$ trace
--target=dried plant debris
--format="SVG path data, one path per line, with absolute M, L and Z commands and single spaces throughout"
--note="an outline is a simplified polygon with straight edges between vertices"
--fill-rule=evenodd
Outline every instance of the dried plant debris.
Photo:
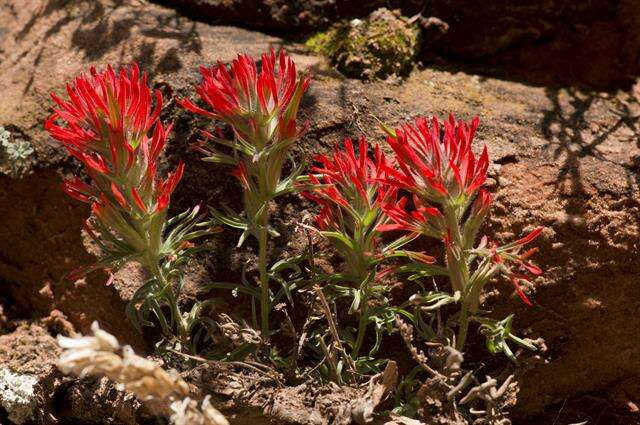
M 508 411 L 515 405 L 518 388 L 513 375 L 509 375 L 499 386 L 498 380 L 487 376 L 485 382 L 479 382 L 472 371 L 465 371 L 463 367 L 464 356 L 461 352 L 449 346 L 435 345 L 428 350 L 426 354 L 415 346 L 413 335 L 413 327 L 396 316 L 396 326 L 414 360 L 431 376 L 423 382 L 412 398 L 416 406 L 416 414 L 423 419 L 438 417 L 440 422 L 434 419 L 434 423 L 463 423 L 501 425 L 507 425 L 511 423 L 508 417 Z
M 210 401 L 210 396 L 206 396 L 201 403 L 188 397 L 174 402 L 170 406 L 173 412 L 170 418 L 171 422 L 176 425 L 201 425 L 228 424 L 226 418 L 216 409 L 212 405 Z
M 96 321 L 92 325 L 93 336 L 79 336 L 71 338 L 62 336 L 58 336 L 58 343 L 65 350 L 60 356 L 58 367 L 63 373 L 75 375 L 79 377 L 92 376 L 104 376 L 114 382 L 119 390 L 132 393 L 155 414 L 166 416 L 175 424 L 228 425 L 227 421 L 222 414 L 215 409 L 207 397 L 200 403 L 189 398 L 189 386 L 175 371 L 166 371 L 158 364 L 135 354 L 130 346 L 121 347 L 116 338 L 99 327 Z

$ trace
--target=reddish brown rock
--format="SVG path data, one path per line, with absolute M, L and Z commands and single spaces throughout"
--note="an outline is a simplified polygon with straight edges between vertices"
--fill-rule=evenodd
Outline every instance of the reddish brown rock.
M 516 312 L 515 325 L 529 336 L 545 338 L 549 350 L 541 362 L 519 371 L 520 392 L 515 414 L 523 417 L 547 410 L 557 412 L 565 399 L 578 400 L 587 394 L 608 394 L 608 390 L 640 373 L 640 353 L 635 332 L 640 326 L 636 300 L 640 297 L 638 248 L 640 215 L 639 177 L 640 173 L 640 105 L 634 96 L 623 91 L 600 92 L 554 85 L 540 86 L 537 78 L 524 82 L 480 76 L 453 68 L 416 69 L 402 85 L 363 82 L 341 78 L 316 57 L 307 55 L 298 44 L 288 44 L 302 67 L 312 67 L 315 79 L 303 103 L 303 116 L 311 121 L 310 131 L 297 148 L 300 156 L 325 150 L 346 136 L 382 140 L 375 118 L 394 125 L 420 114 L 455 115 L 465 118 L 478 114 L 482 122 L 477 138 L 487 143 L 493 161 L 492 190 L 496 199 L 489 228 L 504 239 L 518 235 L 530 225 L 547 225 L 537 258 L 546 273 L 530 287 L 536 306 L 528 309 L 512 297 L 512 288 L 504 283 L 486 295 L 497 317 Z M 217 205 L 224 199 L 235 205 L 237 186 L 223 172 L 199 161 L 185 146 L 192 140 L 195 121 L 176 107 L 170 94 L 192 94 L 190 86 L 198 80 L 197 65 L 231 59 L 238 50 L 256 54 L 271 45 L 287 44 L 281 39 L 249 31 L 193 22 L 168 9 L 138 1 L 54 2 L 25 2 L 14 0 L 0 4 L 0 21 L 4 30 L 0 48 L 0 87 L 4 88 L 0 109 L 0 125 L 9 125 L 36 145 L 38 164 L 33 175 L 22 180 L 0 179 L 0 277 L 3 295 L 16 303 L 9 314 L 48 316 L 51 310 L 58 309 L 81 330 L 96 318 L 123 341 L 141 340 L 122 315 L 127 299 L 140 282 L 137 270 L 127 270 L 111 287 L 104 286 L 104 276 L 96 275 L 76 284 L 61 281 L 61 276 L 92 258 L 83 245 L 79 226 L 89 211 L 57 190 L 59 176 L 76 166 L 48 142 L 40 124 L 49 111 L 48 91 L 61 91 L 65 82 L 92 64 L 100 66 L 137 60 L 151 73 L 152 81 L 168 93 L 166 117 L 177 120 L 176 140 L 170 143 L 168 160 L 186 154 L 188 171 L 175 199 L 177 209 L 201 201 Z M 234 248 L 237 235 L 226 232 L 213 238 L 210 252 L 202 256 L 194 283 L 239 277 L 239 267 Z M 284 237 L 273 242 L 274 253 L 296 251 L 286 244 L 302 236 L 286 225 L 297 221 L 304 202 L 289 197 L 276 214 Z M 637 402 L 618 391 L 611 395 L 611 407 Z

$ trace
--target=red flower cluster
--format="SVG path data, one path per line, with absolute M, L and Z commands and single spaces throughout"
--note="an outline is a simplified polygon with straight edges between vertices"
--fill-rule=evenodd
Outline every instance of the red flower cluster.
M 322 230 L 353 230 L 353 222 L 363 222 L 373 212 L 374 216 L 370 223 L 376 222 L 375 211 L 380 210 L 380 205 L 387 202 L 394 197 L 396 191 L 383 182 L 384 171 L 388 166 L 387 160 L 377 144 L 374 148 L 374 159 L 372 160 L 367 153 L 369 145 L 364 137 L 359 140 L 357 155 L 355 152 L 352 140 L 348 138 L 344 140 L 344 151 L 337 147 L 331 156 L 317 155 L 314 160 L 322 165 L 312 167 L 309 179 L 317 188 L 311 193 L 302 193 L 306 197 L 321 205 L 322 209 L 316 219 L 318 227 Z M 345 214 L 352 219 L 345 221 Z
M 473 250 L 476 236 L 491 206 L 492 198 L 489 192 L 481 188 L 487 177 L 488 153 L 485 145 L 478 159 L 472 150 L 473 138 L 479 122 L 477 117 L 469 124 L 450 118 L 444 122 L 443 132 L 437 118 L 432 118 L 431 125 L 423 118 L 416 119 L 415 126 L 405 125 L 395 131 L 389 131 L 388 142 L 394 151 L 397 167 L 384 167 L 385 183 L 413 193 L 414 210 L 407 209 L 408 199 L 402 198 L 394 204 L 388 203 L 383 206 L 384 211 L 395 223 L 381 226 L 379 230 L 400 230 L 442 239 L 445 245 L 448 264 L 455 289 L 463 291 L 467 285 L 464 281 L 467 273 L 459 273 L 459 268 L 465 268 L 466 251 Z M 536 251 L 533 249 L 519 256 L 520 247 L 538 237 L 541 227 L 527 237 L 503 247 L 491 244 L 492 253 L 482 253 L 485 257 L 490 256 L 498 267 L 490 270 L 499 270 L 511 280 L 517 292 L 526 303 L 530 304 L 519 285 L 520 280 L 528 280 L 525 271 L 537 276 L 542 271 L 526 259 Z M 482 243 L 477 252 L 485 252 Z M 485 275 L 482 280 L 487 281 L 491 275 Z M 514 270 L 513 264 L 520 270 Z
M 86 223 L 85 229 L 103 250 L 104 257 L 94 265 L 71 274 L 68 278 L 74 278 L 100 267 L 118 267 L 126 261 L 137 258 L 161 258 L 165 249 L 171 250 L 175 241 L 171 240 L 167 246 L 163 246 L 163 237 L 170 198 L 185 171 L 182 163 L 164 179 L 157 176 L 157 163 L 171 128 L 163 126 L 159 119 L 163 95 L 158 91 L 154 92 L 155 104 L 152 108 L 152 97 L 145 72 L 141 74 L 137 65 L 133 64 L 117 73 L 109 66 L 103 73 L 91 68 L 90 75 L 81 75 L 67 86 L 68 101 L 51 94 L 57 106 L 45 123 L 45 128 L 53 138 L 61 142 L 70 154 L 83 163 L 92 182 L 87 183 L 76 177 L 64 182 L 63 188 L 67 194 L 83 202 L 91 203 L 94 220 Z M 99 237 L 92 227 L 98 227 Z
M 437 118 L 433 117 L 431 127 L 425 118 L 416 119 L 415 126 L 407 124 L 388 136 L 387 141 L 395 153 L 400 170 L 388 168 L 389 183 L 410 191 L 427 201 L 443 204 L 452 201 L 456 202 L 473 194 L 485 181 L 488 165 L 488 155 L 486 146 L 477 160 L 471 148 L 473 138 L 479 122 L 477 116 L 469 125 L 461 121 L 456 122 L 452 114 L 444 124 L 444 131 L 442 135 L 440 124 Z
M 266 270 L 269 217 L 268 204 L 272 199 L 295 190 L 294 184 L 300 168 L 282 180 L 282 170 L 290 147 L 301 134 L 296 121 L 301 99 L 309 83 L 309 77 L 298 78 L 294 61 L 282 51 L 277 55 L 273 49 L 268 53 L 263 55 L 259 65 L 250 56 L 240 55 L 233 61 L 229 70 L 223 62 L 209 68 L 201 67 L 202 81 L 196 90 L 200 97 L 212 110 L 203 109 L 187 99 L 177 101 L 187 110 L 214 119 L 219 119 L 231 127 L 235 140 L 227 140 L 207 132 L 201 132 L 205 139 L 197 149 L 208 155 L 204 160 L 235 166 L 233 173 L 242 185 L 246 219 L 225 217 L 214 210 L 214 216 L 244 230 L 239 243 L 249 234 L 253 234 L 259 242 L 258 268 L 260 273 L 261 324 L 264 335 L 268 334 L 268 315 L 270 307 L 269 290 L 269 275 Z M 226 153 L 228 149 L 234 150 L 234 156 Z M 217 149 L 216 145 L 224 146 L 223 152 Z
M 446 227 L 446 223 L 443 216 L 437 208 L 429 207 L 424 206 L 417 196 L 413 196 L 413 203 L 416 209 L 410 210 L 407 204 L 409 198 L 401 197 L 396 203 L 386 203 L 381 206 L 383 210 L 394 222 L 377 227 L 379 231 L 404 231 L 416 234 L 421 234 L 440 239 L 444 237 L 443 231 Z
M 107 216 L 106 210 L 111 209 L 116 205 L 125 210 L 145 214 L 164 211 L 168 206 L 171 195 L 181 178 L 184 170 L 184 165 L 180 164 L 175 172 L 162 179 L 157 177 L 157 162 L 172 126 L 165 128 L 159 120 L 159 114 L 162 107 L 162 94 L 158 91 L 154 92 L 155 106 L 152 110 L 152 98 L 145 73 L 140 74 L 138 65 L 134 64 L 116 74 L 110 66 L 101 73 L 92 68 L 89 76 L 80 75 L 66 88 L 70 100 L 63 100 L 53 93 L 51 95 L 58 107 L 45 123 L 45 128 L 53 138 L 61 142 L 71 154 L 84 164 L 94 184 L 90 185 L 77 178 L 64 182 L 64 189 L 71 196 L 84 202 L 95 203 L 93 208 L 96 213 Z
M 209 68 L 201 67 L 202 83 L 195 89 L 199 95 L 214 111 L 209 111 L 199 107 L 186 98 L 179 101 L 182 106 L 195 113 L 224 121 L 231 126 L 238 137 L 260 149 L 270 142 L 295 139 L 299 133 L 296 127 L 296 118 L 301 98 L 309 83 L 309 77 L 298 79 L 294 61 L 282 51 L 277 55 L 273 49 L 269 53 L 262 56 L 260 72 L 254 59 L 247 55 L 239 55 L 232 63 L 229 71 L 223 62 Z

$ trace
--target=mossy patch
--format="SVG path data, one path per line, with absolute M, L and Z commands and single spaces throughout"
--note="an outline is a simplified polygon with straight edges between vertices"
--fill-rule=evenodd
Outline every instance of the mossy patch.
M 315 52 L 326 55 L 337 69 L 347 76 L 370 80 L 386 78 L 393 75 L 406 76 L 411 70 L 418 51 L 420 34 L 418 27 L 398 12 L 380 8 L 373 12 L 365 20 L 355 19 L 347 23 L 337 24 L 325 31 L 317 33 L 308 39 L 306 43 L 307 47 Z

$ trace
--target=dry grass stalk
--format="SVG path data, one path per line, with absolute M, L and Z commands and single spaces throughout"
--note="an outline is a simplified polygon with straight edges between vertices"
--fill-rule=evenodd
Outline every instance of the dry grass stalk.
M 228 425 L 228 421 L 211 404 L 207 396 L 199 406 L 198 402 L 189 398 L 189 386 L 175 371 L 166 371 L 158 364 L 135 354 L 130 346 L 121 347 L 116 338 L 99 327 L 98 323 L 94 322 L 91 327 L 94 336 L 77 336 L 73 338 L 58 336 L 58 343 L 64 350 L 59 359 L 58 366 L 63 373 L 75 375 L 79 377 L 92 376 L 103 376 L 114 382 L 119 390 L 132 393 L 149 407 L 154 413 L 169 417 L 172 423 L 178 425 Z

